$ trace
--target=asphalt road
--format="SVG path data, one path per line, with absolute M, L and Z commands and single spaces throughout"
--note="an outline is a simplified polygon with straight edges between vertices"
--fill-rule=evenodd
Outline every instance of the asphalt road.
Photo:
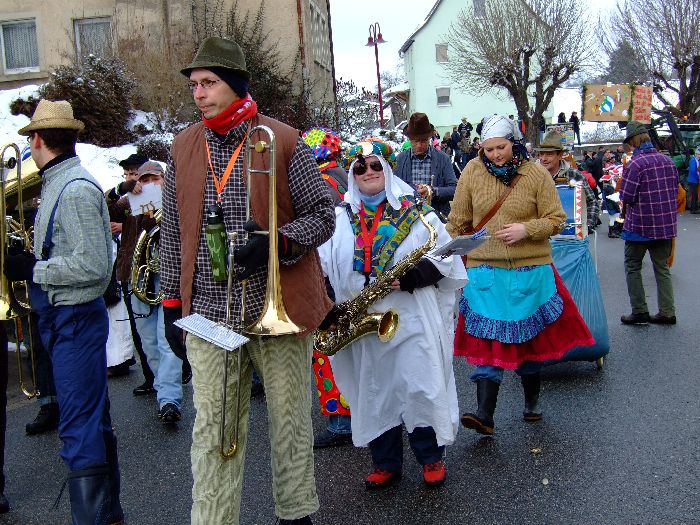
M 546 418 L 538 425 L 521 422 L 522 396 L 520 385 L 513 373 L 507 374 L 498 403 L 495 438 L 483 438 L 461 428 L 455 444 L 447 449 L 448 482 L 439 490 L 424 489 L 420 471 L 406 445 L 404 475 L 400 484 L 382 493 L 366 493 L 363 481 L 371 466 L 368 451 L 349 447 L 319 451 L 316 455 L 316 476 L 321 505 L 313 523 L 325 525 L 398 523 L 403 524 L 671 524 L 700 523 L 700 376 L 697 262 L 700 258 L 700 216 L 686 214 L 680 218 L 676 262 L 673 270 L 678 326 L 627 327 L 619 324 L 619 316 L 629 311 L 622 260 L 623 242 L 600 235 L 597 244 L 599 275 L 605 299 L 612 350 L 600 372 L 592 363 L 580 362 L 552 366 L 544 374 L 542 403 Z M 128 377 L 110 380 L 113 419 L 118 435 L 123 478 L 122 499 L 129 525 L 188 524 L 189 519 L 191 476 L 188 457 L 192 423 L 191 386 L 187 386 L 183 420 L 176 431 L 164 428 L 156 418 L 155 398 L 134 398 L 130 391 L 142 381 L 136 367 Z M 24 425 L 35 417 L 38 405 L 19 396 L 15 378 L 11 379 L 6 452 L 7 495 L 13 510 L 0 518 L 0 524 L 44 525 L 70 522 L 67 491 L 56 509 L 52 508 L 66 473 L 58 454 L 60 444 L 56 433 L 33 437 L 24 435 Z M 251 403 L 251 433 L 247 453 L 241 524 L 274 524 L 265 403 L 261 397 Z M 474 408 L 475 388 L 467 381 L 471 367 L 460 360 L 455 363 L 461 411 Z M 656 293 L 649 260 L 644 267 L 651 312 L 656 312 Z M 323 429 L 323 419 L 314 409 L 315 430 Z

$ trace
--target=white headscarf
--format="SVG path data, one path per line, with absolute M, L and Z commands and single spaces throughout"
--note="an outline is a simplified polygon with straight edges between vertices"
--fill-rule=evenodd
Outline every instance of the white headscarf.
M 390 206 L 396 210 L 401 209 L 401 196 L 406 195 L 414 195 L 414 190 L 406 183 L 393 175 L 393 171 L 389 163 L 379 154 L 373 151 L 371 143 L 366 143 L 369 148 L 362 148 L 367 151 L 365 157 L 374 156 L 379 160 L 383 167 L 383 171 L 385 179 L 385 187 L 386 199 Z M 348 188 L 344 196 L 344 201 L 350 204 L 354 213 L 359 212 L 362 198 L 359 188 L 354 180 L 353 168 L 358 159 L 356 158 L 351 164 L 349 169 L 348 184 Z
M 481 138 L 480 139 L 482 143 L 491 138 L 505 138 L 509 140 L 519 140 L 523 137 L 518 128 L 516 123 L 507 117 L 502 115 L 494 115 L 484 118 L 482 126 Z

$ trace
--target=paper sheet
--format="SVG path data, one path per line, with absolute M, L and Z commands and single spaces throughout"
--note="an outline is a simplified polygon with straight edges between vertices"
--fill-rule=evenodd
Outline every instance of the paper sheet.
M 437 249 L 429 255 L 444 258 L 454 255 L 464 255 L 480 246 L 481 244 L 490 238 L 485 228 L 471 235 L 458 236 L 448 243 Z
M 162 192 L 160 184 L 151 183 L 143 186 L 141 193 L 137 194 L 128 193 L 128 198 L 132 215 L 140 215 L 145 213 L 154 212 L 162 207 Z
M 210 320 L 198 314 L 192 314 L 177 321 L 173 324 L 196 336 L 228 351 L 233 351 L 247 343 L 250 339 L 221 324 Z

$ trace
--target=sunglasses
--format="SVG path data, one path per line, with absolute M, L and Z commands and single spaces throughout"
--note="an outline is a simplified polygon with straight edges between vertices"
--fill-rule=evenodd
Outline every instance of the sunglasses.
M 353 175 L 364 175 L 367 171 L 367 164 L 363 162 L 364 163 L 360 163 L 359 161 L 354 164 L 353 169 Z M 380 161 L 376 160 L 369 163 L 369 167 L 376 172 L 383 172 L 383 166 Z

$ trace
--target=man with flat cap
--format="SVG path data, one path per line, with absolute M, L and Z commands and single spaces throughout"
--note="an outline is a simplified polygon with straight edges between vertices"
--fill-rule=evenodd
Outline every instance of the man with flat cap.
M 60 413 L 59 436 L 63 443 L 61 455 L 70 471 L 68 482 L 73 525 L 113 524 L 122 523 L 124 515 L 119 501 L 120 479 L 116 440 L 110 419 L 107 380 L 106 343 L 109 328 L 107 312 L 103 297 L 112 274 L 112 241 L 107 206 L 101 188 L 81 163 L 75 152 L 77 137 L 84 124 L 74 118 L 71 105 L 65 101 L 40 100 L 29 124 L 18 131 L 28 137 L 31 153 L 42 179 L 41 204 L 35 222 L 33 252 L 11 251 L 6 258 L 5 271 L 8 280 L 28 282 L 32 309 L 37 313 L 41 339 L 51 358 Z
M 230 306 L 232 323 L 242 331 L 260 316 L 266 292 L 270 237 L 255 232 L 268 229 L 269 213 L 268 174 L 253 174 L 250 188 L 246 183 L 248 155 L 255 170 L 276 166 L 277 238 L 281 283 L 281 294 L 288 315 L 301 333 L 264 337 L 248 334 L 250 341 L 238 349 L 234 359 L 225 359 L 225 350 L 188 333 L 185 347 L 193 370 L 195 418 L 191 455 L 193 479 L 191 523 L 195 525 L 238 524 L 239 517 L 253 365 L 264 384 L 268 412 L 275 511 L 281 524 L 311 524 L 310 515 L 320 508 L 315 488 L 310 394 L 312 334 L 331 308 L 316 248 L 332 236 L 336 222 L 332 200 L 310 149 L 300 138 L 298 130 L 260 114 L 248 88 L 250 75 L 241 48 L 233 41 L 215 37 L 205 39 L 191 64 L 182 69 L 203 119 L 176 136 L 164 185 L 160 243 L 162 300 L 166 334 L 173 350 L 183 343 L 182 331 L 172 324 L 179 318 L 194 312 L 219 323 L 227 318 L 227 271 L 236 273 Z M 216 232 L 222 223 L 226 233 L 237 233 L 234 268 L 228 268 L 219 258 L 220 250 L 209 250 L 205 233 L 209 223 Z M 219 427 L 226 409 L 225 450 L 238 417 L 239 428 L 236 451 L 231 458 L 222 457 Z M 274 132 L 276 157 L 254 151 L 245 144 L 272 140 L 254 127 L 264 124 Z M 223 406 L 222 387 L 225 361 L 228 365 L 227 408 Z M 251 220 L 246 221 L 246 194 L 250 200 Z M 240 378 L 234 364 L 241 358 Z M 247 280 L 245 298 L 242 293 L 242 280 Z
M 453 197 L 457 182 L 450 158 L 444 153 L 436 149 L 430 144 L 431 126 L 427 115 L 423 113 L 415 113 L 410 116 L 409 122 L 403 132 L 410 140 L 411 148 L 399 154 L 396 160 L 397 165 L 394 174 L 413 187 L 415 187 L 418 194 L 425 199 L 432 192 L 431 206 L 446 218 L 449 214 L 451 201 Z
M 139 357 L 144 377 L 144 382 L 133 390 L 134 396 L 141 396 L 155 393 L 154 382 L 154 374 L 149 366 L 135 322 L 129 282 L 130 278 L 133 254 L 140 231 L 138 223 L 140 218 L 131 215 L 127 197 L 129 193 L 136 194 L 141 193 L 141 186 L 138 182 L 138 168 L 149 160 L 146 156 L 135 153 L 119 162 L 119 166 L 123 168 L 125 179 L 105 194 L 109 208 L 112 231 L 114 235 L 121 234 L 116 257 L 116 278 L 120 284 L 129 319 L 133 341 Z

